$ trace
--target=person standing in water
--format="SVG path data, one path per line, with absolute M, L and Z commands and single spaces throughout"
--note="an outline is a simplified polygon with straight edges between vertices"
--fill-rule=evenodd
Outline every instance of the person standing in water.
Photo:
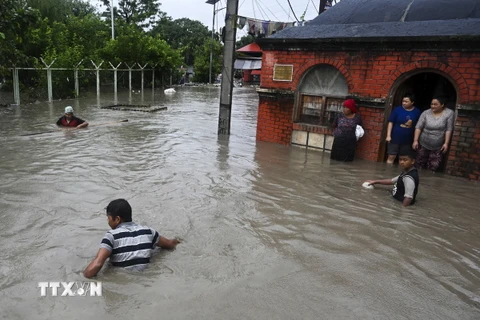
M 395 108 L 390 115 L 388 122 L 386 142 L 387 142 L 387 153 L 388 155 L 387 164 L 393 164 L 398 154 L 405 152 L 412 148 L 412 145 L 414 138 L 415 127 L 421 114 L 420 110 L 414 106 L 415 99 L 413 95 L 407 94 L 402 98 L 402 105 Z
M 80 128 L 84 128 L 88 126 L 88 122 L 79 118 L 75 117 L 73 114 L 73 109 L 70 105 L 65 108 L 65 114 L 56 123 L 58 126 L 75 128 L 79 129 Z
M 416 126 L 412 148 L 417 150 L 416 167 L 421 168 L 426 167 L 434 173 L 439 168 L 444 156 L 448 150 L 454 125 L 455 112 L 445 107 L 446 99 L 442 97 L 435 97 L 431 102 L 431 108 L 422 113 Z
M 332 160 L 343 161 L 353 161 L 355 153 L 356 145 L 357 141 L 355 132 L 357 125 L 362 125 L 362 120 L 360 116 L 357 112 L 355 101 L 352 98 L 343 102 L 343 113 L 338 114 L 333 124 L 334 132 L 333 131 L 334 139 L 330 157 Z

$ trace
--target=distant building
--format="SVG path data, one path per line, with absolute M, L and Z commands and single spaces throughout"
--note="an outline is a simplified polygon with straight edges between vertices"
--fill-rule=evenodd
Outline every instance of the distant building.
M 269 37 L 256 40 L 263 52 L 257 131 L 257 140 L 329 150 L 333 139 L 330 124 L 336 112 L 341 112 L 341 102 L 348 97 L 353 97 L 359 106 L 359 112 L 364 120 L 365 136 L 358 141 L 357 157 L 374 161 L 385 161 L 386 144 L 385 140 L 388 117 L 394 107 L 400 105 L 403 94 L 411 92 L 417 96 L 417 106 L 423 110 L 427 109 L 433 96 L 439 94 L 449 96 L 447 106 L 455 111 L 457 116 L 451 144 L 443 169 L 446 173 L 480 181 L 480 0 L 457 0 L 454 5 L 448 1 L 414 0 L 343 0 L 302 27 L 288 28 Z
M 243 71 L 243 84 L 259 84 L 261 79 L 262 57 L 262 51 L 256 43 L 252 43 L 237 50 L 237 58 L 234 64 L 234 69 Z

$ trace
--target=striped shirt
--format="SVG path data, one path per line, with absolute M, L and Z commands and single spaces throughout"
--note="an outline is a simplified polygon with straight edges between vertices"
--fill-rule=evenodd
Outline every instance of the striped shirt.
M 138 225 L 133 222 L 125 222 L 118 225 L 116 229 L 109 230 L 102 240 L 100 247 L 108 250 L 111 252 L 110 261 L 113 266 L 123 267 L 129 270 L 143 270 L 150 261 L 152 251 L 156 246 L 160 236 L 156 230 L 146 227 Z

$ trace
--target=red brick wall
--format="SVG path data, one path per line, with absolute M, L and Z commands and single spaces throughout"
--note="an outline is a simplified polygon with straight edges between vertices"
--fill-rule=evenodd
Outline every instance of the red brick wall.
M 362 118 L 363 126 L 365 133 L 363 137 L 358 141 L 356 152 L 356 157 L 373 161 L 377 161 L 381 140 L 381 136 L 383 127 L 384 115 L 384 109 L 375 108 L 359 107 L 359 113 Z
M 468 104 L 480 101 L 480 53 L 470 52 L 370 52 L 363 51 L 359 52 L 314 52 L 292 51 L 263 51 L 261 88 L 266 88 L 290 90 L 295 91 L 299 82 L 306 71 L 318 64 L 331 64 L 341 71 L 348 83 L 350 93 L 359 97 L 382 98 L 387 97 L 395 80 L 402 74 L 418 69 L 425 69 L 436 70 L 448 77 L 456 87 L 460 104 Z M 273 81 L 273 69 L 275 64 L 293 64 L 294 73 L 292 82 L 285 82 Z
M 466 177 L 472 180 L 476 180 L 480 181 L 480 116 L 477 112 L 476 116 L 470 112 L 458 115 L 456 122 L 451 144 L 450 151 L 446 168 L 446 173 L 456 176 Z
M 293 112 L 294 102 L 293 95 L 291 96 L 280 95 L 260 94 L 259 98 L 259 102 L 257 126 L 257 133 L 256 140 L 277 143 L 287 145 L 291 143 L 292 128 L 293 122 Z
M 413 72 L 437 72 L 449 79 L 457 90 L 457 104 L 462 105 L 480 105 L 480 52 L 370 52 L 364 51 L 346 52 L 263 51 L 261 89 L 267 89 L 295 91 L 306 71 L 319 64 L 329 64 L 339 69 L 347 81 L 350 94 L 361 99 L 387 99 L 393 86 L 400 76 Z M 463 116 L 457 121 L 446 170 L 449 174 L 480 180 L 479 166 L 480 162 L 480 119 L 472 120 L 472 116 Z M 257 140 L 286 144 L 290 143 L 293 121 L 294 101 L 292 97 L 282 102 L 271 97 L 267 98 L 260 93 Z M 359 112 L 364 122 L 365 135 L 359 142 L 356 157 L 376 161 L 381 157 L 381 136 L 384 129 L 385 109 L 363 106 L 359 103 Z M 274 64 L 292 64 L 294 72 L 292 82 L 273 81 Z M 478 115 L 479 111 L 471 113 Z

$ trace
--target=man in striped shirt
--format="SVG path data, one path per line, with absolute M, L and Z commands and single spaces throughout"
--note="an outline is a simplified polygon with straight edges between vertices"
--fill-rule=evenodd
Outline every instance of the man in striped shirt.
M 106 209 L 107 215 L 108 223 L 112 230 L 108 231 L 102 240 L 99 250 L 95 258 L 86 268 L 83 273 L 85 277 L 90 278 L 96 275 L 101 269 L 106 261 L 110 256 L 110 261 L 113 266 L 123 267 L 129 270 L 143 270 L 150 261 L 152 251 L 156 246 L 167 249 L 174 249 L 179 242 L 177 239 L 171 240 L 161 236 L 154 229 L 138 225 L 132 222 L 132 211 L 131 207 L 127 201 L 123 199 L 118 199 L 109 203 Z

